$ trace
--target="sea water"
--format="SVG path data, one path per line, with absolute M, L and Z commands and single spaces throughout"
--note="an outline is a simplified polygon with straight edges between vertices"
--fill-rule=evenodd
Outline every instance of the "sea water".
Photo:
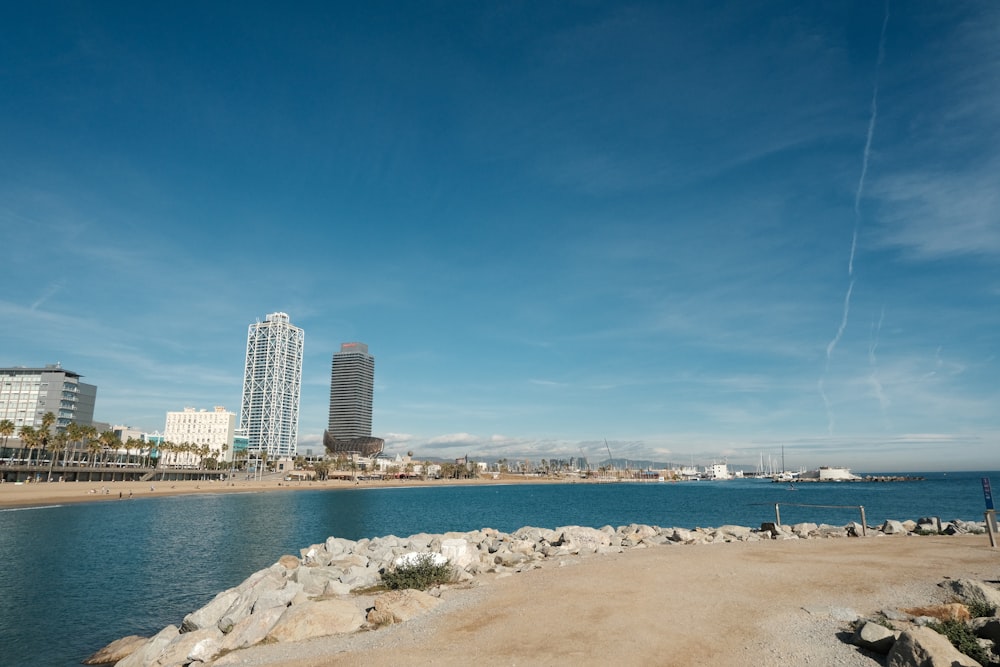
M 392 488 L 365 487 L 335 490 L 303 488 L 294 492 L 198 495 L 122 500 L 0 511 L 0 665 L 74 665 L 108 642 L 129 634 L 151 635 L 208 602 L 217 593 L 238 584 L 252 573 L 276 562 L 278 558 L 334 536 L 355 540 L 367 537 L 474 530 L 488 526 L 508 533 L 524 526 L 551 528 L 568 525 L 617 526 L 634 523 L 689 528 L 734 524 L 753 527 L 775 519 L 776 503 L 784 525 L 804 521 L 840 525 L 859 520 L 862 505 L 869 525 L 934 515 L 944 519 L 983 520 L 984 500 L 981 478 L 1000 479 L 1000 473 L 927 473 L 923 481 L 880 483 L 804 483 L 791 486 L 756 479 L 713 482 L 590 484 L 534 484 Z

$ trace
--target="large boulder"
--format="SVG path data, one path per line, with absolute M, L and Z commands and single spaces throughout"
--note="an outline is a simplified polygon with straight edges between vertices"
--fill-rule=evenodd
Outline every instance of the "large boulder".
M 301 586 L 303 591 L 309 595 L 319 595 L 324 593 L 327 587 L 329 582 L 339 582 L 344 573 L 340 569 L 332 567 L 313 567 L 301 566 L 292 573 L 291 577 L 293 581 Z
M 958 597 L 967 602 L 984 602 L 1000 610 L 1000 589 L 984 582 L 968 579 L 957 579 L 944 581 L 941 586 L 954 592 Z
M 84 660 L 82 664 L 91 665 L 101 665 L 117 663 L 136 651 L 148 642 L 149 638 L 139 636 L 135 635 L 131 635 L 114 641 Z
M 793 525 L 791 528 L 792 532 L 801 538 L 805 538 L 810 536 L 814 533 L 818 532 L 818 525 L 811 522 L 802 522 Z
M 745 540 L 749 538 L 753 531 L 748 527 L 733 525 L 722 525 L 716 529 L 716 532 L 729 537 L 734 538 L 737 540 Z
M 388 592 L 375 597 L 373 611 L 378 613 L 378 618 L 383 619 L 380 624 L 384 623 L 386 615 L 392 618 L 392 622 L 404 622 L 430 611 L 441 603 L 440 599 L 418 590 L 408 589 Z
M 354 603 L 337 599 L 331 599 L 297 605 L 287 608 L 268 635 L 269 639 L 279 642 L 294 642 L 317 637 L 348 633 L 358 630 L 365 621 L 364 614 Z
M 148 667 L 161 655 L 166 647 L 180 635 L 178 627 L 173 625 L 168 625 L 137 650 L 115 664 L 115 667 Z
M 897 633 L 882 625 L 869 621 L 860 625 L 856 630 L 852 638 L 852 643 L 863 648 L 885 655 L 889 652 L 895 642 L 897 637 Z
M 933 516 L 935 517 L 922 517 L 917 522 L 917 529 L 923 531 L 937 533 L 941 532 L 942 528 L 942 523 L 939 517 Z
M 443 556 L 456 567 L 464 569 L 478 559 L 474 551 L 470 548 L 469 544 L 465 539 L 457 538 L 443 540 L 441 544 L 441 555 Z
M 263 641 L 285 611 L 283 607 L 272 607 L 246 617 L 235 624 L 229 633 L 222 640 L 219 646 L 220 653 L 231 651 L 251 646 Z
M 252 613 L 256 614 L 263 610 L 275 607 L 279 607 L 283 608 L 289 606 L 298 594 L 303 592 L 303 586 L 296 582 L 288 580 L 282 588 L 265 590 L 259 595 L 252 608 Z
M 151 667 L 182 667 L 194 661 L 206 662 L 217 654 L 222 634 L 218 629 L 213 627 L 182 634 L 178 636 L 169 643 L 158 657 L 151 663 Z
M 990 640 L 996 644 L 1000 644 L 1000 617 L 993 616 L 989 617 L 974 618 L 970 621 L 970 625 L 977 637 Z
M 887 667 L 982 667 L 981 664 L 957 650 L 946 637 L 927 627 L 918 626 L 903 632 L 887 654 Z
M 267 591 L 273 591 L 284 587 L 287 582 L 285 578 L 268 569 L 257 573 L 235 589 L 240 593 L 223 614 L 216 625 L 222 632 L 227 633 L 240 620 L 250 614 L 259 597 Z M 300 567 L 296 572 L 306 568 Z
M 901 522 L 894 520 L 886 520 L 880 528 L 881 532 L 887 535 L 905 534 L 908 532 Z
M 211 627 L 216 627 L 219 621 L 225 613 L 230 608 L 240 595 L 238 589 L 229 589 L 218 594 L 208 604 L 184 617 L 181 627 L 181 632 L 190 632 Z
M 560 533 L 558 541 L 550 543 L 568 548 L 571 552 L 584 554 L 595 553 L 605 547 L 611 546 L 611 537 L 607 532 L 587 527 L 572 526 L 559 528 L 555 531 Z

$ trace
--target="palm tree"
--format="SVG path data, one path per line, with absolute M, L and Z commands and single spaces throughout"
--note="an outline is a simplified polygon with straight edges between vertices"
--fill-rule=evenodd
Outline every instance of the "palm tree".
M 49 446 L 51 454 L 48 475 L 48 482 L 52 482 L 52 474 L 54 462 L 59 452 L 65 451 L 68 447 L 69 443 L 69 434 L 65 431 L 58 431 L 51 439 Z
M 32 451 L 38 446 L 39 440 L 39 434 L 33 426 L 22 426 L 19 435 L 22 445 L 22 456 L 24 450 L 28 449 L 28 457 L 26 461 L 27 466 L 31 464 Z
M 129 436 L 125 442 L 126 454 L 126 463 L 130 462 L 131 454 L 132 450 L 136 450 L 138 453 L 142 448 L 142 442 L 136 438 Z M 140 456 L 141 459 L 141 453 Z
M 223 462 L 226 467 L 231 467 L 227 459 L 227 453 L 230 448 L 228 444 L 223 444 L 221 447 L 221 454 Z
M 52 428 L 56 421 L 56 415 L 50 411 L 45 413 L 42 417 L 37 431 L 38 445 L 43 451 L 48 449 L 48 445 L 52 435 Z
M 118 435 L 111 430 L 106 430 L 99 435 L 98 440 L 100 444 L 103 456 L 102 457 L 105 463 L 107 463 L 107 456 L 109 452 L 113 450 L 117 454 L 119 446 L 122 444 Z
M 15 432 L 15 426 L 13 422 L 8 419 L 0 420 L 0 435 L 3 439 L 3 448 L 6 449 L 7 444 L 9 437 Z
M 84 427 L 74 422 L 70 422 L 65 429 L 68 436 L 69 443 L 76 452 L 81 448 L 81 442 L 83 438 L 83 433 Z M 68 459 L 68 454 L 70 447 L 67 447 L 67 457 Z
M 92 467 L 96 467 L 96 452 L 100 450 L 99 446 L 95 449 L 94 444 L 97 437 L 97 432 L 96 427 L 90 425 L 80 427 L 79 435 L 80 439 L 79 441 L 81 449 L 87 451 L 91 456 L 91 463 Z
M 97 467 L 98 459 L 98 455 L 101 450 L 101 443 L 99 439 L 87 436 L 84 441 L 91 460 L 91 467 Z
M 161 472 L 161 482 L 165 479 L 165 475 L 168 464 L 168 457 L 176 451 L 177 445 L 169 441 L 163 440 L 158 444 L 158 450 L 160 455 L 158 459 Z

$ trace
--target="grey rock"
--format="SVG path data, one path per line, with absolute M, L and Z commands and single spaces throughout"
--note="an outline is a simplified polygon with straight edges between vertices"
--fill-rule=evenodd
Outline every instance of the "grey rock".
M 149 638 L 139 636 L 135 635 L 131 635 L 114 641 L 93 654 L 82 662 L 82 664 L 91 665 L 102 665 L 116 663 L 122 660 L 138 650 L 148 642 Z
M 982 667 L 978 662 L 958 651 L 946 637 L 926 627 L 918 627 L 904 631 L 893 645 L 887 656 L 887 667 Z
M 993 616 L 991 617 L 984 617 L 971 619 L 970 624 L 977 637 L 988 639 L 995 643 L 1000 643 L 1000 618 Z
M 218 621 L 217 626 L 222 632 L 227 632 L 240 620 L 251 613 L 253 607 L 260 595 L 266 591 L 280 589 L 287 581 L 269 570 L 264 570 L 253 575 L 236 589 L 240 591 L 238 596 Z M 313 568 L 299 567 L 295 572 L 319 569 Z
M 750 528 L 741 526 L 731 525 L 724 525 L 717 528 L 717 532 L 740 539 L 749 536 L 752 532 Z
M 182 667 L 195 660 L 204 662 L 213 658 L 218 652 L 218 647 L 223 635 L 217 628 L 205 628 L 199 630 L 179 635 L 166 646 L 163 651 L 152 663 L 152 667 Z
M 967 602 L 981 601 L 1000 609 L 1000 589 L 980 581 L 968 579 L 959 579 L 942 582 L 941 586 L 953 592 L 961 599 Z
M 263 591 L 254 603 L 251 613 L 255 614 L 263 610 L 275 607 L 287 607 L 298 594 L 303 591 L 303 586 L 295 581 L 288 581 L 282 588 L 278 589 Z
M 268 638 L 278 642 L 294 642 L 316 637 L 348 633 L 359 629 L 365 620 L 364 615 L 353 602 L 334 599 L 307 603 L 287 608 L 269 633 Z
M 586 527 L 572 526 L 556 528 L 556 532 L 560 532 L 559 545 L 567 547 L 573 552 L 585 553 L 596 553 L 600 547 L 610 547 L 612 540 L 611 535 L 604 531 Z
M 230 633 L 224 636 L 219 646 L 219 652 L 231 651 L 254 645 L 264 640 L 284 612 L 285 608 L 275 607 L 251 615 L 239 621 L 232 629 Z
M 293 581 L 301 585 L 304 592 L 309 595 L 319 595 L 324 593 L 330 581 L 337 581 L 339 582 L 344 573 L 342 570 L 331 567 L 315 568 L 301 567 L 293 573 L 292 577 Z
M 894 520 L 886 520 L 882 525 L 880 529 L 883 534 L 890 535 L 905 534 L 908 532 L 901 522 Z
M 211 627 L 216 627 L 220 619 L 236 600 L 240 594 L 237 589 L 229 589 L 218 594 L 207 604 L 198 610 L 187 615 L 183 620 L 181 627 L 181 632 L 190 632 Z
M 918 529 L 925 526 L 926 526 L 929 531 L 937 533 L 942 530 L 942 524 L 939 517 L 922 517 L 917 521 Z
M 802 522 L 793 525 L 791 528 L 792 532 L 800 537 L 807 537 L 818 530 L 817 524 L 809 522 Z
M 877 623 L 868 621 L 861 624 L 856 630 L 852 638 L 852 643 L 863 648 L 885 655 L 889 652 L 897 637 L 897 633 Z
M 374 610 L 389 614 L 395 622 L 404 622 L 423 614 L 437 607 L 443 601 L 422 591 L 414 590 L 397 590 L 379 595 L 374 600 Z
M 116 663 L 114 667 L 147 667 L 153 663 L 173 640 L 180 636 L 179 628 L 173 625 L 168 625 L 153 637 L 143 646 L 125 658 Z

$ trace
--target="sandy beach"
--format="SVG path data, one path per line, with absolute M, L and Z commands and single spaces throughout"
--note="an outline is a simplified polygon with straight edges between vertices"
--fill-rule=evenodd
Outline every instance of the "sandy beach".
M 565 480 L 510 475 L 496 480 L 492 477 L 464 480 L 363 480 L 355 482 L 350 480 L 304 481 L 285 481 L 273 474 L 269 479 L 253 480 L 238 478 L 224 482 L 220 481 L 80 482 L 0 483 L 0 507 L 27 507 L 56 504 L 117 501 L 145 497 L 158 497 L 189 494 L 233 493 L 292 492 L 297 490 L 314 489 L 390 488 L 396 486 L 440 486 L 530 483 L 588 483 L 580 479 Z

